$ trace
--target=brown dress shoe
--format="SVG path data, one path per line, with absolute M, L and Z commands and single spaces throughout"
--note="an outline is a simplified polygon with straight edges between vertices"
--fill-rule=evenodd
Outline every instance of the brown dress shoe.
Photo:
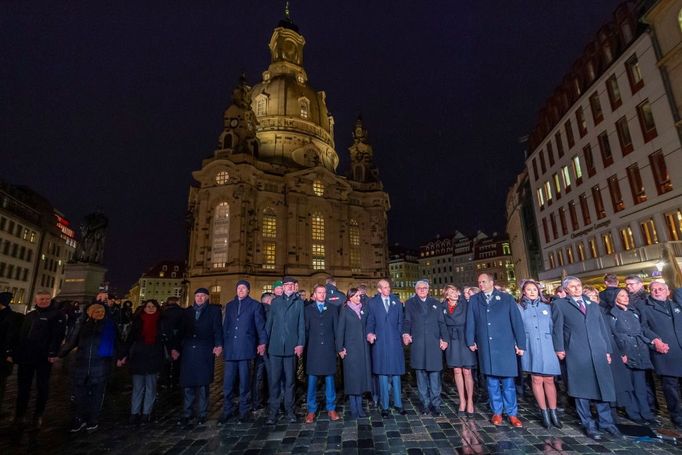
M 328 411 L 329 419 L 332 421 L 336 421 L 340 419 L 340 418 L 336 411 L 334 410 L 330 410 L 332 411 Z
M 521 421 L 515 416 L 509 416 L 509 423 L 514 427 L 520 428 L 524 426 L 523 425 Z
M 491 421 L 492 424 L 498 426 L 502 424 L 503 420 L 502 416 L 498 414 L 496 414 L 492 416 Z
M 305 422 L 307 424 L 309 424 L 314 422 L 315 418 L 315 413 L 309 413 L 306 415 Z

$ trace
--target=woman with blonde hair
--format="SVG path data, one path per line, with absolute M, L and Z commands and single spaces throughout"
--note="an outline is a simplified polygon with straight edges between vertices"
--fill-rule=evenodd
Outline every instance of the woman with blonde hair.
M 448 367 L 453 369 L 454 380 L 460 400 L 458 412 L 460 416 L 466 412 L 466 416 L 473 416 L 474 412 L 473 394 L 474 382 L 471 369 L 477 365 L 476 354 L 469 349 L 466 345 L 464 336 L 468 302 L 457 287 L 452 285 L 446 285 L 443 291 L 443 311 L 449 337 L 446 353 L 446 362 Z

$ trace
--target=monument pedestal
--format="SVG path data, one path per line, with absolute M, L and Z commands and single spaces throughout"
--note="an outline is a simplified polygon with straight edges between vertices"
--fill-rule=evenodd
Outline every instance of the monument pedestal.
M 88 263 L 69 263 L 65 265 L 64 279 L 61 292 L 56 298 L 61 301 L 66 300 L 78 301 L 80 303 L 88 303 L 94 299 L 104 281 L 104 279 L 107 269 L 101 265 Z

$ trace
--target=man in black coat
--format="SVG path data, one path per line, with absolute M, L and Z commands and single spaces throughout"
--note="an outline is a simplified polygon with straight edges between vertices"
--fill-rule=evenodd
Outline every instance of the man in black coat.
M 257 355 L 254 360 L 251 391 L 252 389 L 252 406 L 254 411 L 258 410 L 263 408 L 263 403 L 267 401 L 269 384 L 269 365 L 267 352 L 264 352 L 263 355 Z M 260 303 L 264 311 L 265 320 L 266 321 L 274 295 L 270 292 L 266 292 L 261 295 Z
M 330 276 L 325 280 L 326 303 L 333 306 L 338 312 L 343 304 L 346 300 L 345 294 L 338 290 L 336 286 L 336 282 L 334 278 Z M 314 302 L 314 297 L 311 295 L 311 302 Z
M 163 325 L 162 330 L 168 346 L 174 346 L 178 344 L 178 336 L 180 331 L 184 309 L 180 304 L 179 297 L 172 296 L 167 298 L 162 308 L 163 320 Z M 180 361 L 170 358 L 165 363 L 163 370 L 162 379 L 164 384 L 169 387 L 174 387 L 178 385 L 179 379 Z
M 403 342 L 406 346 L 411 345 L 410 356 L 410 363 L 416 374 L 419 397 L 422 405 L 421 414 L 425 415 L 430 412 L 436 417 L 440 415 L 441 397 L 441 376 L 443 361 L 443 352 L 449 344 L 445 341 L 449 339 L 440 302 L 434 298 L 428 295 L 429 285 L 427 281 L 421 280 L 416 282 L 415 289 L 416 295 L 406 302 L 403 326 Z
M 313 302 L 306 307 L 304 313 L 305 322 L 306 356 L 306 371 L 308 376 L 307 399 L 307 408 L 306 423 L 313 423 L 315 418 L 318 406 L 316 395 L 318 378 L 323 376 L 325 385 L 326 409 L 331 421 L 340 420 L 335 408 L 336 397 L 334 377 L 337 369 L 337 357 L 335 337 L 338 319 L 338 309 L 326 301 L 326 293 L 325 286 L 318 285 L 314 288 L 312 298 Z
M 652 360 L 655 372 L 659 376 L 663 392 L 672 423 L 678 428 L 682 428 L 682 404 L 680 400 L 680 380 L 682 376 L 682 289 L 676 289 L 673 300 L 670 299 L 670 292 L 667 284 L 660 282 L 653 282 L 649 285 L 651 294 L 644 303 L 639 305 L 641 324 L 659 336 L 661 340 L 653 340 L 653 347 Z
M 52 302 L 50 291 L 41 290 L 36 293 L 34 300 L 35 308 L 26 315 L 21 328 L 17 346 L 10 356 L 18 366 L 17 380 L 18 388 L 15 419 L 15 424 L 21 426 L 29 404 L 31 386 L 35 375 L 37 392 L 33 422 L 35 427 L 40 427 L 42 423 L 42 418 L 48 398 L 50 376 L 52 365 L 57 359 L 60 347 L 65 335 L 66 317 L 57 307 L 56 302 Z
M 21 318 L 19 314 L 12 311 L 10 304 L 14 294 L 8 292 L 2 292 L 0 295 L 0 412 L 3 401 L 6 387 L 7 377 L 11 375 L 13 368 L 11 360 L 12 351 L 18 340 Z
M 214 378 L 214 358 L 222 354 L 223 337 L 220 305 L 209 305 L 209 291 L 205 288 L 200 288 L 195 291 L 193 306 L 184 310 L 179 337 L 179 342 L 173 350 L 171 355 L 175 359 L 180 358 L 181 362 L 180 385 L 183 389 L 183 414 L 178 424 L 185 426 L 189 424 L 192 416 L 195 400 L 197 404 L 198 425 L 203 425 L 206 421 L 208 409 L 208 387 Z
M 223 395 L 224 399 L 224 411 L 218 422 L 223 425 L 234 414 L 234 407 L 232 399 L 235 382 L 239 375 L 239 422 L 245 422 L 250 420 L 250 399 L 251 395 L 250 378 L 250 366 L 254 358 L 264 354 L 267 341 L 267 335 L 265 331 L 265 316 L 263 307 L 261 303 L 249 297 L 250 283 L 246 280 L 238 280 L 236 288 L 236 297 L 226 305 L 223 326 L 223 340 L 224 344 L 223 353 L 225 362 Z
M 568 383 L 568 394 L 575 398 L 577 412 L 588 437 L 597 440 L 602 440 L 602 435 L 598 430 L 590 410 L 590 401 L 594 402 L 599 418 L 599 429 L 617 438 L 623 437 L 616 426 L 609 403 L 616 400 L 615 388 L 610 365 L 612 351 L 611 336 L 603 317 L 603 313 L 597 302 L 593 302 L 584 294 L 581 281 L 577 277 L 567 276 L 562 283 L 568 294 L 566 298 L 555 301 L 552 305 L 553 332 L 552 336 L 554 348 L 559 359 L 566 360 Z
M 599 296 L 600 300 L 599 304 L 603 309 L 608 310 L 611 306 L 610 302 L 613 302 L 615 298 L 615 294 L 617 294 L 620 290 L 618 277 L 614 274 L 605 274 L 604 279 L 605 289 L 599 292 Z
M 296 368 L 296 357 L 302 357 L 305 340 L 304 306 L 303 302 L 295 291 L 295 279 L 291 277 L 283 277 L 283 294 L 273 300 L 266 322 L 266 330 L 269 342 L 267 349 L 270 368 L 270 384 L 269 415 L 265 423 L 270 425 L 275 424 L 282 398 L 281 393 L 280 382 L 283 377 L 285 382 L 284 393 L 284 401 L 287 418 L 290 423 L 295 423 L 297 419 L 294 409 L 294 392 Z

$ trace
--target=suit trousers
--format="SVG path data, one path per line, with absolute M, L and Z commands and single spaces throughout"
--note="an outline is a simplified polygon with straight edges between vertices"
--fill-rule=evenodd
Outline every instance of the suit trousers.
M 378 375 L 379 387 L 379 391 L 381 402 L 381 406 L 383 410 L 389 410 L 389 388 L 392 387 L 394 408 L 402 408 L 403 406 L 401 398 L 401 377 L 398 375 Z
M 234 406 L 232 401 L 235 382 L 239 375 L 239 412 L 241 417 L 249 413 L 250 407 L 250 366 L 251 360 L 240 360 L 238 361 L 225 361 L 223 388 L 224 403 L 223 416 L 230 416 L 234 411 Z
M 255 359 L 252 374 L 252 382 L 251 386 L 252 394 L 252 405 L 254 410 L 258 409 L 262 406 L 268 395 L 267 390 L 269 383 L 267 380 L 267 359 L 263 356 L 257 355 Z
M 106 388 L 106 379 L 96 383 L 90 383 L 87 379 L 82 383 L 74 384 L 73 390 L 75 399 L 75 403 L 77 418 L 90 424 L 94 424 L 98 423 L 98 419 L 103 404 Z
M 17 387 L 16 416 L 20 418 L 24 416 L 28 407 L 30 396 L 30 392 L 34 377 L 35 375 L 37 393 L 35 405 L 35 416 L 43 416 L 48 398 L 49 388 L 49 382 L 52 364 L 45 360 L 34 364 L 30 363 L 22 363 L 18 365 L 17 376 Z
M 609 402 L 579 398 L 575 398 L 576 410 L 583 426 L 586 431 L 596 431 L 596 423 L 591 413 L 590 406 L 590 402 L 593 401 L 598 414 L 598 426 L 600 430 L 605 430 L 606 428 L 615 427 L 615 423 L 612 412 L 611 407 Z
M 682 425 L 682 405 L 680 401 L 680 379 L 682 378 L 671 376 L 659 376 L 662 384 L 662 389 L 666 402 L 667 407 L 670 414 L 670 417 L 674 424 L 678 426 Z
M 282 400 L 282 388 L 280 383 L 284 378 L 284 388 L 283 388 L 285 412 L 289 415 L 294 415 L 294 392 L 296 377 L 296 356 L 285 356 L 269 355 L 271 378 L 270 387 L 269 410 L 271 417 L 276 416 Z
M 415 372 L 419 397 L 424 410 L 439 410 L 442 403 L 441 394 L 441 371 L 429 371 L 421 369 L 416 369 Z
M 193 414 L 194 403 L 197 401 L 197 416 L 200 418 L 207 418 L 208 398 L 208 386 L 197 386 L 195 387 L 183 387 L 183 417 L 187 418 L 191 418 Z
M 489 397 L 490 406 L 494 415 L 500 415 L 504 412 L 509 416 L 516 416 L 518 412 L 518 408 L 516 394 L 515 377 L 486 376 L 487 386 Z

